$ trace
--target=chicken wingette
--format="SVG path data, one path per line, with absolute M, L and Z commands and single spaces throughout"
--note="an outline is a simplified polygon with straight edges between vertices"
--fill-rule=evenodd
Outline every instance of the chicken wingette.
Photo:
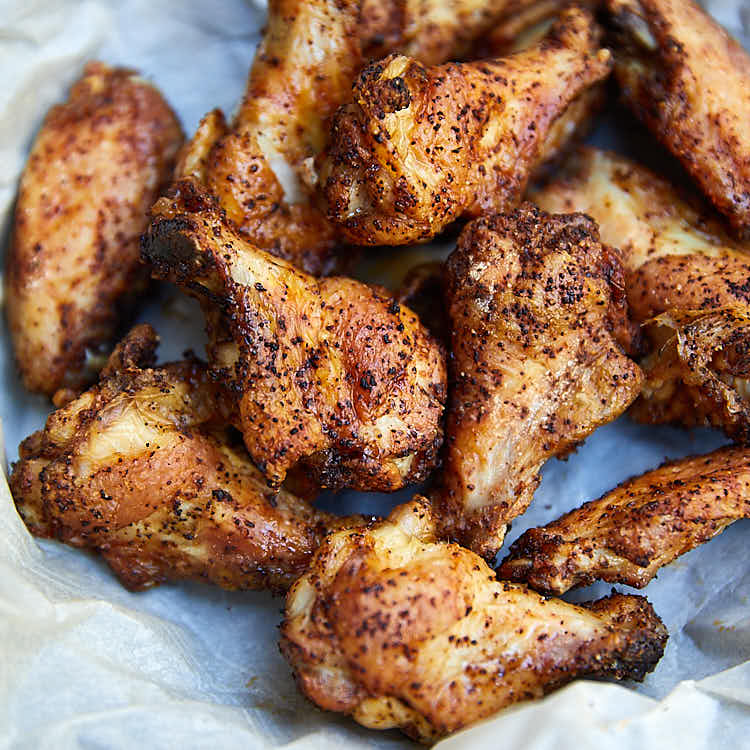
M 414 313 L 381 290 L 344 277 L 315 278 L 249 244 L 234 229 L 211 199 L 192 182 L 183 181 L 155 205 L 153 221 L 142 239 L 143 258 L 152 264 L 156 276 L 173 281 L 222 310 L 235 345 L 235 367 L 221 366 L 238 394 L 241 425 L 249 454 L 271 484 L 278 487 L 290 469 L 302 461 L 323 487 L 389 491 L 426 478 L 434 467 L 442 440 L 442 419 L 446 390 L 446 367 L 442 346 L 429 335 Z
M 689 194 L 683 194 L 667 181 L 644 167 L 624 157 L 585 146 L 574 153 L 553 181 L 539 189 L 530 190 L 528 197 L 545 210 L 557 212 L 580 211 L 590 215 L 598 224 L 602 241 L 620 249 L 625 273 L 628 302 L 632 317 L 638 324 L 675 307 L 686 309 L 708 309 L 727 305 L 750 304 L 750 245 L 733 240 L 714 216 Z
M 709 424 L 722 427 L 733 437 L 746 442 L 750 436 L 750 411 L 747 399 L 745 352 L 749 346 L 747 319 L 750 301 L 750 245 L 733 240 L 706 207 L 645 168 L 625 158 L 586 147 L 576 152 L 553 182 L 530 193 L 531 199 L 549 211 L 583 211 L 597 220 L 603 241 L 617 245 L 622 251 L 629 308 L 635 322 L 642 324 L 649 353 L 641 363 L 646 373 L 643 394 L 631 412 L 638 420 L 650 422 L 679 421 L 686 425 Z
M 610 53 L 600 47 L 598 30 L 589 14 L 580 8 L 564 10 L 548 37 L 536 46 L 506 58 L 426 67 L 415 59 L 396 54 L 365 68 L 353 88 L 353 100 L 339 110 L 333 118 L 330 144 L 319 158 L 320 181 L 328 207 L 328 214 L 348 241 L 368 245 L 399 245 L 428 240 L 457 218 L 510 209 L 519 203 L 527 181 L 553 124 L 575 98 L 610 72 Z
M 750 233 L 750 140 L 745 119 L 750 106 L 750 58 L 743 48 L 693 0 L 607 0 L 606 5 L 615 32 L 611 38 L 615 61 L 615 75 L 621 86 L 623 99 L 669 151 L 677 157 L 705 194 L 739 234 Z
M 169 580 L 188 579 L 204 580 L 232 589 L 285 589 L 308 566 L 312 553 L 329 530 L 362 521 L 361 517 L 340 519 L 319 511 L 284 489 L 274 493 L 250 461 L 238 437 L 231 437 L 225 396 L 199 361 L 188 361 L 152 368 L 156 336 L 148 326 L 136 327 L 109 361 L 100 382 L 48 418 L 45 428 L 25 439 L 10 477 L 10 487 L 19 512 L 33 534 L 99 551 L 123 584 L 132 590 L 144 589 Z
M 618 594 L 579 606 L 543 597 L 521 585 L 499 581 L 481 557 L 457 545 L 436 541 L 440 524 L 428 502 L 417 499 L 395 509 L 385 522 L 328 535 L 307 570 L 288 593 L 281 633 L 281 649 L 291 665 L 301 691 L 321 708 L 348 714 L 366 727 L 381 729 L 396 727 L 424 742 L 430 742 L 516 702 L 538 697 L 582 675 L 640 680 L 653 669 L 663 652 L 668 632 L 645 598 Z
M 526 582 L 536 590 L 559 595 L 574 587 L 587 585 L 598 579 L 640 588 L 646 585 L 662 567 L 693 548 L 710 540 L 738 519 L 750 517 L 750 453 L 747 449 L 732 447 L 672 462 L 625 482 L 607 494 L 572 511 L 546 526 L 528 530 L 511 546 L 510 553 L 497 570 L 501 578 Z
M 110 345 L 128 309 L 146 287 L 149 272 L 139 263 L 139 235 L 146 227 L 148 210 L 171 173 L 182 138 L 181 126 L 160 93 L 135 72 L 92 61 L 71 90 L 68 100 L 50 109 L 35 140 L 20 183 L 10 247 L 6 259 L 5 291 L 6 313 L 16 359 L 26 388 L 52 396 L 60 387 L 79 388 L 95 379 L 103 350 Z
M 323 149 L 328 137 L 327 118 L 349 97 L 354 79 L 364 63 L 397 50 L 434 65 L 467 53 L 473 40 L 490 28 L 499 17 L 536 4 L 539 0 L 450 0 L 306 0 L 270 0 L 267 25 L 251 68 L 245 94 L 233 121 L 228 126 L 219 110 L 207 114 L 179 162 L 178 177 L 194 177 L 219 199 L 228 216 L 253 244 L 316 275 L 331 272 L 345 263 L 337 251 L 336 231 L 312 199 L 318 177 L 311 160 Z
M 551 216 L 526 203 L 513 213 L 475 220 L 467 225 L 446 265 L 446 302 L 452 326 L 452 384 L 446 421 L 444 461 L 436 498 L 446 533 L 485 558 L 492 559 L 502 543 L 507 524 L 527 508 L 540 481 L 539 470 L 547 459 L 566 454 L 596 428 L 617 418 L 639 394 L 642 378 L 639 367 L 624 354 L 613 333 L 628 330 L 618 257 L 601 246 L 594 221 L 581 214 Z

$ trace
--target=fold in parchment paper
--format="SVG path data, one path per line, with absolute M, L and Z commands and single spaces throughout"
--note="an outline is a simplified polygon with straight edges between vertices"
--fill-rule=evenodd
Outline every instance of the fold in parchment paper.
M 38 543 L 25 531 L 3 481 L 0 487 L 0 748 L 212 748 L 321 747 L 408 747 L 412 744 L 395 732 L 371 733 L 346 719 L 318 711 L 297 693 L 287 666 L 276 648 L 282 600 L 262 593 L 229 593 L 201 585 L 167 586 L 138 595 L 124 591 L 97 557 L 53 543 Z M 748 522 L 739 522 L 721 536 L 667 567 L 645 591 L 672 634 L 663 660 L 642 686 L 625 686 L 579 681 L 541 701 L 519 705 L 444 741 L 445 748 L 557 749 L 750 747 L 750 574 L 747 563 Z M 190 134 L 203 114 L 216 105 L 230 111 L 239 98 L 264 16 L 263 9 L 238 0 L 114 0 L 5 2 L 0 2 L 0 228 L 6 237 L 17 180 L 34 134 L 49 106 L 62 98 L 89 58 L 135 67 L 162 89 Z M 637 426 L 623 419 L 596 432 L 568 462 L 551 461 L 529 512 L 515 523 L 508 543 L 529 526 L 544 523 L 668 458 L 708 451 L 724 441 L 718 433 Z M 162 359 L 176 358 L 186 347 L 202 350 L 202 324 L 194 305 L 168 289 L 140 313 L 162 333 Z M 15 459 L 17 442 L 42 424 L 50 405 L 20 389 L 3 329 L 0 405 L 9 457 Z M 326 501 L 329 508 L 386 513 L 394 498 L 348 494 Z M 743 42 L 743 19 L 750 17 L 737 3 L 717 1 L 708 7 Z M 644 152 L 630 144 L 630 127 L 615 132 L 605 126 L 595 136 L 600 143 L 615 143 L 645 160 Z M 368 262 L 372 280 L 385 280 L 387 258 Z M 609 591 L 599 584 L 575 596 L 586 599 Z M 429 248 L 405 252 L 409 258 L 428 256 Z

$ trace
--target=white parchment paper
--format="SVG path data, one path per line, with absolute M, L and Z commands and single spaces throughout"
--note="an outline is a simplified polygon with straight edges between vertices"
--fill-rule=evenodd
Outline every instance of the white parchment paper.
M 320 712 L 299 696 L 275 642 L 283 601 L 257 592 L 229 593 L 203 585 L 179 584 L 139 594 L 125 592 L 96 556 L 31 538 L 17 515 L 4 481 L 0 483 L 0 748 L 236 748 L 410 747 L 398 732 L 370 733 L 347 719 Z M 443 742 L 445 748 L 561 749 L 750 747 L 750 580 L 746 550 L 750 522 L 738 522 L 718 538 L 669 565 L 645 591 L 672 634 L 664 658 L 642 686 L 579 681 L 541 701 L 516 706 Z M 240 0 L 18 0 L 0 0 L 0 238 L 6 237 L 17 181 L 36 129 L 49 106 L 62 98 L 89 58 L 135 67 L 159 86 L 180 115 L 188 135 L 205 112 L 217 105 L 230 112 L 240 97 L 264 15 L 263 8 Z M 718 433 L 637 426 L 623 419 L 598 431 L 566 462 L 552 461 L 545 467 L 543 482 L 528 513 L 514 525 L 509 542 L 529 526 L 544 523 L 666 459 L 717 448 L 724 440 Z M 45 399 L 27 394 L 18 384 L 4 327 L 0 333 L 0 406 L 9 458 L 15 459 L 17 442 L 42 424 L 50 407 Z M 186 347 L 202 350 L 202 323 L 193 303 L 166 287 L 160 300 L 147 304 L 139 317 L 153 323 L 162 336 L 162 359 L 177 358 Z M 658 159 L 658 150 L 621 111 L 595 133 L 594 140 L 626 150 L 643 160 Z M 345 495 L 324 500 L 326 508 L 384 513 L 408 492 L 397 497 Z M 708 7 L 744 43 L 750 5 L 714 0 Z M 363 272 L 387 283 L 409 264 L 388 254 L 364 262 Z M 579 599 L 602 595 L 609 587 L 597 585 L 575 595 Z M 421 247 L 405 254 L 411 260 L 440 251 Z

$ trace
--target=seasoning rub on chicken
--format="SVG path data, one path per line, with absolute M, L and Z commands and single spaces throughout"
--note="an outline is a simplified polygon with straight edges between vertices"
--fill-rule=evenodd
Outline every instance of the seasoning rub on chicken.
M 351 715 L 358 722 L 373 729 L 399 728 L 414 738 L 428 743 L 516 702 L 538 697 L 582 675 L 640 680 L 653 669 L 662 654 L 668 633 L 648 602 L 641 597 L 618 594 L 579 606 L 541 596 L 522 585 L 499 581 L 481 557 L 457 545 L 437 541 L 439 523 L 430 504 L 417 498 L 395 509 L 386 521 L 329 535 L 322 544 L 308 570 L 289 590 L 281 632 L 281 649 L 291 665 L 301 691 L 321 708 Z
M 732 446 L 703 456 L 695 456 L 664 464 L 657 469 L 628 480 L 607 494 L 572 511 L 546 526 L 528 530 L 511 546 L 510 553 L 497 570 L 501 578 L 526 582 L 535 589 L 546 593 L 561 594 L 573 587 L 587 585 L 598 579 L 640 588 L 646 585 L 662 567 L 681 555 L 719 534 L 735 520 L 750 517 L 750 451 Z
M 642 377 L 639 367 L 624 354 L 614 334 L 627 344 L 629 333 L 618 255 L 600 244 L 595 222 L 581 214 L 550 216 L 527 203 L 513 213 L 475 220 L 467 225 L 446 265 L 447 305 L 452 325 L 452 386 L 447 414 L 444 462 L 435 499 L 447 534 L 488 559 L 492 559 L 502 543 L 507 524 L 527 508 L 539 482 L 539 469 L 548 458 L 565 455 L 597 427 L 617 418 L 639 394 Z
M 199 361 L 186 361 L 153 368 L 156 334 L 146 325 L 133 330 L 110 359 L 99 383 L 50 416 L 44 429 L 28 437 L 20 446 L 21 459 L 13 468 L 9 482 L 18 510 L 32 533 L 99 551 L 124 585 L 131 589 L 144 589 L 169 580 L 192 579 L 209 581 L 231 589 L 286 589 L 304 569 L 327 531 L 363 520 L 359 517 L 340 519 L 315 509 L 285 490 L 271 491 L 247 456 L 239 438 L 231 435 L 225 397 Z
M 290 469 L 302 461 L 322 487 L 388 491 L 425 479 L 434 467 L 442 440 L 442 419 L 446 390 L 446 370 L 443 350 L 420 323 L 414 313 L 381 290 L 344 277 L 315 278 L 249 244 L 233 229 L 217 206 L 190 181 L 181 182 L 155 206 L 153 221 L 142 241 L 143 255 L 159 277 L 172 280 L 221 309 L 236 345 L 237 360 L 232 374 L 239 397 L 239 413 L 245 442 L 252 458 L 272 486 L 279 486 Z

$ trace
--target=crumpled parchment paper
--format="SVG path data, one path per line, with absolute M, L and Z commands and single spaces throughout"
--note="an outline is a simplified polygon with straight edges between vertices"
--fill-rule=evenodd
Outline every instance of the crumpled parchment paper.
M 5 483 L 0 482 L 0 748 L 244 748 L 403 747 L 411 746 L 398 732 L 372 733 L 346 719 L 318 711 L 299 695 L 275 643 L 283 600 L 258 592 L 230 593 L 198 584 L 167 586 L 138 595 L 125 592 L 96 556 L 31 538 L 17 515 Z M 664 658 L 642 686 L 579 681 L 541 701 L 519 705 L 444 741 L 443 748 L 557 749 L 750 747 L 750 582 L 745 541 L 750 522 L 740 522 L 662 571 L 645 591 L 672 634 Z M 49 106 L 62 98 L 88 58 L 135 67 L 160 87 L 180 115 L 188 135 L 205 112 L 217 105 L 230 112 L 239 99 L 264 16 L 263 8 L 240 0 L 56 0 L 2 0 L 0 10 L 0 237 L 6 237 L 18 178 L 34 134 Z M 598 431 L 567 462 L 551 461 L 530 511 L 514 525 L 509 542 L 529 526 L 544 523 L 666 459 L 716 448 L 724 439 L 715 432 L 642 427 L 623 419 Z M 6 330 L 1 331 L 0 405 L 9 457 L 15 459 L 17 442 L 43 423 L 50 404 L 23 391 L 15 375 Z M 161 299 L 146 305 L 140 317 L 153 323 L 162 336 L 162 359 L 177 358 L 186 347 L 202 350 L 202 324 L 194 304 L 172 290 L 165 290 Z M 750 4 L 716 0 L 708 8 L 747 45 L 745 22 L 750 19 Z M 398 498 L 347 494 L 324 501 L 331 509 L 386 513 Z M 610 122 L 594 134 L 599 143 L 615 143 L 645 159 L 642 149 L 631 146 L 635 126 L 613 130 Z M 366 271 L 384 282 L 395 275 L 393 254 L 367 260 Z M 606 594 L 609 587 L 598 584 L 574 596 L 579 599 Z M 405 253 L 410 260 L 434 252 L 420 247 Z

